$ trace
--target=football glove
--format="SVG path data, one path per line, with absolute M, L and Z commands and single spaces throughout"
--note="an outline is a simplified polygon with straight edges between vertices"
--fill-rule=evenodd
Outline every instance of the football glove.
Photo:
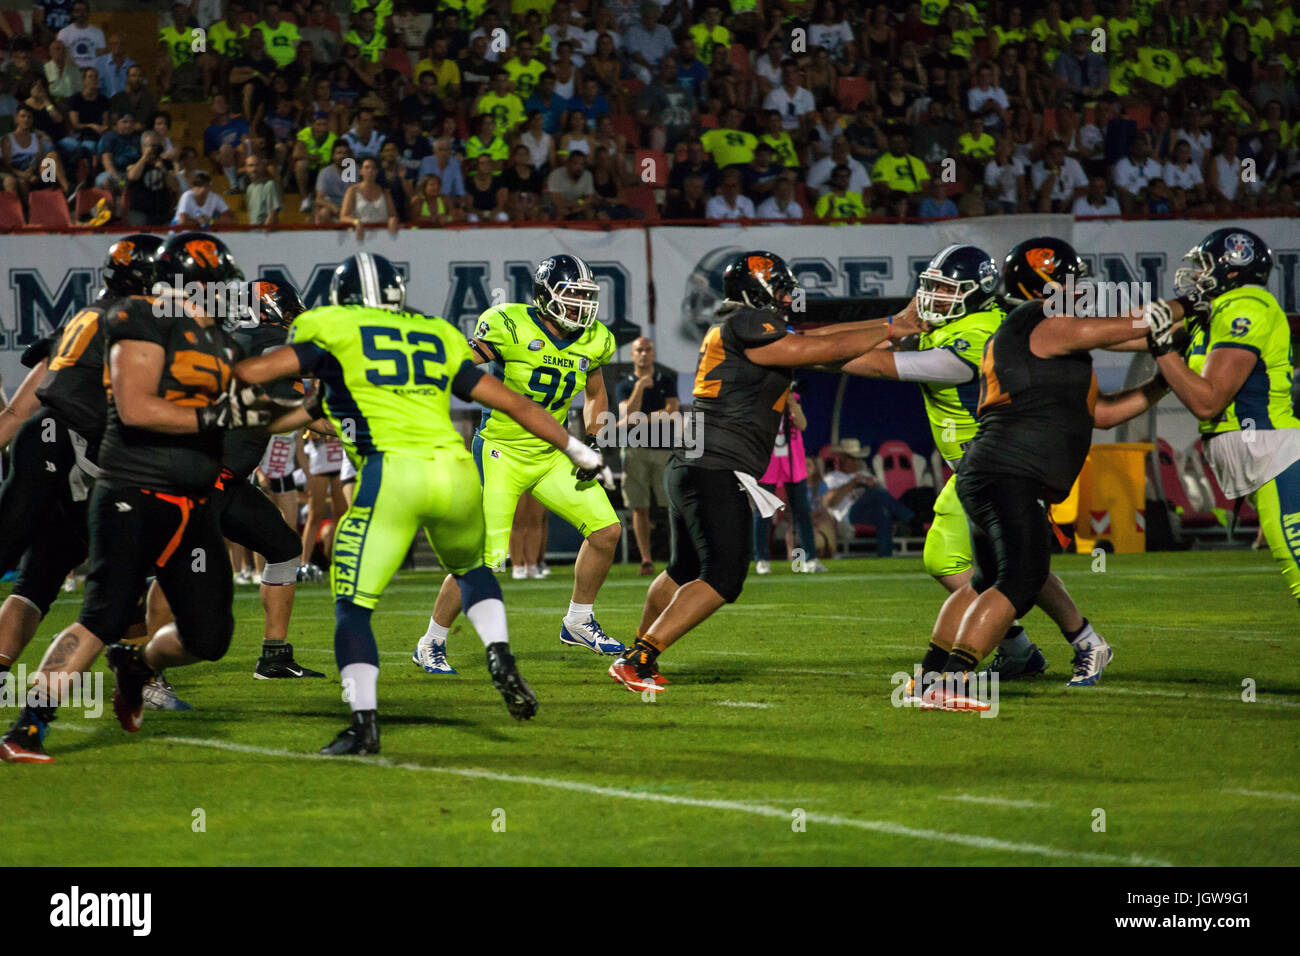
M 1172 310 L 1167 302 L 1157 299 L 1148 303 L 1144 310 L 1144 317 L 1148 324 L 1147 340 L 1149 352 L 1154 358 L 1177 350 L 1174 333 L 1175 321 L 1172 315 Z
M 603 456 L 601 452 L 595 435 L 588 434 L 582 442 L 571 436 L 565 450 L 566 454 L 577 468 L 576 475 L 579 482 L 586 482 L 594 479 L 598 476 L 603 465 Z
M 208 406 L 196 409 L 199 431 L 265 426 L 273 419 L 276 410 L 271 407 L 265 391 L 259 386 L 249 386 L 239 387 L 233 379 L 228 389 L 219 399 Z

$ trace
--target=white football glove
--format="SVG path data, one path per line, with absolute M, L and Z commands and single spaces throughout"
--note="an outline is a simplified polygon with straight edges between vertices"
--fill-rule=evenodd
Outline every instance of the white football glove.
M 599 451 L 575 437 L 570 436 L 564 452 L 580 472 L 599 470 L 603 463 L 603 457 Z
M 239 387 L 233 379 L 226 392 L 211 405 L 197 410 L 200 431 L 237 428 L 266 425 L 271 421 L 275 413 L 265 392 L 258 386 Z
M 1175 349 L 1174 338 L 1175 323 L 1169 303 L 1158 299 L 1145 304 L 1143 314 L 1148 326 L 1148 348 L 1152 355 L 1157 357 Z

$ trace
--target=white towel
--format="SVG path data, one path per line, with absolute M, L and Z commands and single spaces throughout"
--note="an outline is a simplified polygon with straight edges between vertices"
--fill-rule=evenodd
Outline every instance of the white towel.
M 766 519 L 771 517 L 784 506 L 784 502 L 776 495 L 762 488 L 752 475 L 738 471 L 734 472 L 762 517 Z

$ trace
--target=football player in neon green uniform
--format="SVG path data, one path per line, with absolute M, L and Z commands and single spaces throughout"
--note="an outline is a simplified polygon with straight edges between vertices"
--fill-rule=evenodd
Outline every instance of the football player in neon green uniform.
M 919 383 L 936 448 L 954 472 L 977 429 L 975 414 L 979 396 L 979 368 L 986 343 L 1005 319 L 1006 311 L 995 295 L 999 269 L 989 253 L 970 245 L 951 245 L 940 251 L 918 278 L 918 293 L 907 309 L 916 313 L 922 328 L 917 351 L 896 352 L 877 350 L 845 365 L 845 372 Z M 955 473 L 939 492 L 922 554 L 925 568 L 950 594 L 960 589 L 972 576 L 972 555 L 968 521 L 957 494 Z M 1042 673 L 1048 664 L 1039 648 L 1028 640 L 1023 627 L 1013 624 L 990 666 L 1004 680 Z M 1050 574 L 1039 605 L 1055 620 L 1067 640 L 1091 639 L 1095 634 L 1056 576 Z M 937 670 L 938 650 L 922 664 L 923 671 Z
M 1207 459 L 1226 496 L 1251 500 L 1258 511 L 1264 534 L 1292 596 L 1300 601 L 1300 424 L 1291 407 L 1292 359 L 1287 316 L 1266 286 L 1274 258 L 1268 246 L 1258 235 L 1245 229 L 1231 227 L 1214 230 L 1184 258 L 1189 265 L 1179 269 L 1174 282 L 1191 341 L 1181 353 L 1172 341 L 1151 344 L 1162 376 L 1183 404 L 1199 419 Z
M 516 668 L 509 646 L 504 606 L 495 577 L 483 565 L 483 510 L 474 462 L 449 417 L 450 395 L 479 402 L 507 417 L 541 446 L 568 456 L 581 467 L 598 467 L 599 454 L 570 435 L 552 417 L 477 368 L 463 337 L 445 320 L 405 311 L 405 286 L 400 272 L 385 258 L 361 252 L 338 266 L 331 281 L 331 306 L 308 310 L 293 320 L 289 346 L 240 363 L 235 373 L 246 382 L 260 383 L 286 377 L 317 376 L 325 389 L 321 408 L 272 423 L 280 430 L 324 413 L 358 468 L 359 479 L 352 503 L 337 525 L 331 575 L 336 614 L 335 653 L 354 722 L 320 752 L 329 755 L 379 752 L 377 713 L 378 652 L 370 622 L 371 612 L 405 556 L 416 532 L 423 527 L 442 564 L 454 574 L 467 614 L 484 643 L 492 681 L 516 719 L 531 718 L 538 702 Z
M 613 334 L 597 320 L 599 288 L 587 263 L 577 256 L 557 255 L 541 261 L 534 276 L 534 304 L 509 304 L 488 309 L 478 320 L 471 345 L 478 362 L 489 363 L 493 374 L 504 381 L 506 387 L 539 403 L 558 422 L 566 421 L 572 400 L 580 391 L 586 396 L 583 411 L 590 446 L 596 447 L 594 432 L 610 407 L 600 368 L 611 360 L 615 349 Z M 546 507 L 574 526 L 585 538 L 576 562 L 571 603 L 560 628 L 560 641 L 608 656 L 622 655 L 626 647 L 606 634 L 594 616 L 594 601 L 610 567 L 622 528 L 603 488 L 595 481 L 600 469 L 577 471 L 560 455 L 501 415 L 486 412 L 472 444 L 483 485 L 483 508 L 486 531 L 485 565 L 503 570 L 512 523 L 520 495 L 527 491 Z M 457 581 L 448 575 L 438 597 L 428 628 L 412 658 L 429 673 L 455 673 L 445 658 L 445 637 L 458 612 Z

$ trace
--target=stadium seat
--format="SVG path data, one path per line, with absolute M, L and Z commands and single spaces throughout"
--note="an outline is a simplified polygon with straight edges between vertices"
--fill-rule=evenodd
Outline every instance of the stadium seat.
M 1143 130 L 1148 129 L 1151 125 L 1151 107 L 1148 105 L 1134 105 L 1128 108 L 1127 113 L 1128 117 L 1136 123 L 1139 130 Z
M 896 499 L 918 485 L 918 468 L 924 468 L 924 460 L 913 453 L 909 445 L 905 442 L 897 440 L 883 442 L 872 461 L 872 469 L 881 485 Z
M 814 213 L 816 199 L 811 194 L 805 183 L 801 181 L 794 184 L 794 200 L 799 203 L 805 217 L 811 217 Z
M 646 149 L 637 149 L 635 155 L 634 171 L 648 185 L 658 188 L 666 188 L 668 184 L 669 164 L 667 155 L 662 151 Z M 652 174 L 653 178 L 648 180 L 644 178 L 646 173 Z M 648 166 L 644 161 L 648 159 L 652 161 Z
M 732 67 L 743 75 L 748 75 L 752 70 L 749 49 L 743 44 L 735 43 L 730 46 L 729 51 L 729 62 Z
M 57 189 L 32 191 L 29 195 L 29 225 L 33 227 L 56 228 L 71 226 L 73 223 L 65 197 Z
M 637 122 L 634 116 L 630 114 L 621 113 L 613 115 L 612 120 L 615 131 L 624 137 L 630 149 L 635 149 L 639 140 L 639 131 Z
M 19 196 L 15 192 L 3 191 L 0 195 L 0 229 L 15 229 L 25 227 L 27 224 Z
M 701 114 L 699 117 L 699 123 L 702 128 L 707 129 L 716 129 L 719 125 L 719 121 L 717 116 L 713 114 Z
M 106 199 L 111 202 L 112 194 L 107 190 L 96 188 L 82 188 L 77 193 L 74 212 L 74 219 L 79 222 L 86 217 L 99 200 Z
M 1160 486 L 1165 499 L 1177 515 L 1185 528 L 1198 528 L 1211 527 L 1217 524 L 1215 516 L 1209 510 L 1203 510 L 1201 503 L 1192 499 L 1181 478 L 1177 457 L 1167 440 L 1160 438 L 1156 442 Z
M 626 194 L 627 203 L 631 208 L 641 210 L 644 214 L 645 221 L 651 222 L 660 220 L 660 213 L 654 197 L 655 188 L 648 186 L 639 186 L 627 189 Z
M 845 76 L 839 78 L 836 91 L 836 97 L 840 108 L 843 112 L 850 113 L 854 111 L 862 100 L 869 98 L 871 90 L 870 82 L 864 77 Z
M 408 79 L 412 79 L 412 67 L 409 55 L 404 48 L 386 48 L 383 57 L 382 64 L 385 69 L 395 70 Z
M 325 15 L 325 27 L 341 37 L 343 33 L 338 15 L 332 12 Z
M 16 36 L 26 35 L 30 32 L 24 23 L 22 14 L 16 10 L 4 10 L 3 14 L 10 31 L 11 35 Z
M 636 78 L 628 78 L 620 79 L 620 85 L 626 101 L 631 102 L 638 96 L 645 86 L 644 82 Z

